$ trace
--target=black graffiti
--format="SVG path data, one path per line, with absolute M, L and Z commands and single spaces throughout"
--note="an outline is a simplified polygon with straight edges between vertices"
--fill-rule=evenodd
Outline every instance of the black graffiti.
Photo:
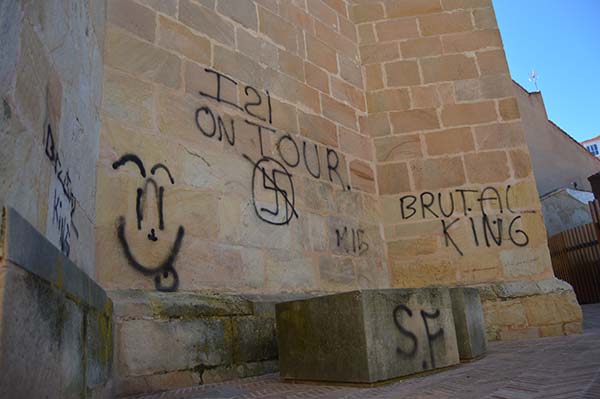
M 249 120 L 245 120 L 245 123 L 251 126 L 256 127 L 259 141 L 259 145 L 260 155 L 261 157 L 265 156 L 264 143 L 263 134 L 265 131 L 270 133 L 272 134 L 276 133 L 276 130 L 270 127 L 257 123 L 253 122 Z
M 71 247 L 71 230 L 77 239 L 79 235 L 74 219 L 74 213 L 76 208 L 77 200 L 73 192 L 72 181 L 68 170 L 64 170 L 59 153 L 56 147 L 51 125 L 47 124 L 43 140 L 44 144 L 44 151 L 48 159 L 51 163 L 54 173 L 61 187 L 62 194 L 66 199 L 67 203 L 64 205 L 59 193 L 55 188 L 53 193 L 52 222 L 57 228 L 59 233 L 59 243 L 61 250 L 65 255 L 69 256 Z M 68 217 L 62 212 L 63 206 L 68 208 Z
M 326 153 L 327 169 L 328 173 L 327 177 L 332 184 L 338 184 L 345 190 L 351 190 L 350 186 L 345 184 L 340 172 L 341 164 L 339 156 L 336 150 L 326 147 L 321 147 L 315 143 L 310 143 L 303 139 L 299 144 L 298 139 L 289 133 L 283 133 L 276 142 L 275 147 L 278 157 L 285 166 L 294 169 L 302 164 L 308 173 L 315 179 L 321 179 L 321 158 L 323 149 Z M 227 121 L 215 111 L 205 105 L 196 110 L 194 119 L 197 128 L 203 135 L 209 138 L 216 138 L 220 141 L 225 137 L 230 145 L 234 147 L 236 140 L 235 131 L 235 121 L 232 117 Z M 270 126 L 245 119 L 244 123 L 256 129 L 259 157 L 262 158 L 268 154 L 267 144 L 270 143 L 269 135 L 274 135 L 279 132 Z
M 156 163 L 151 169 L 151 174 L 154 175 L 155 175 L 156 171 L 159 170 L 159 169 L 164 171 L 168 175 L 169 179 L 171 182 L 171 184 L 174 184 L 175 182 L 174 178 L 172 176 L 170 171 L 165 165 L 161 163 Z
M 510 222 L 508 231 L 509 233 L 509 237 L 512 243 L 520 247 L 527 246 L 529 242 L 529 238 L 525 231 L 519 228 L 513 229 L 514 224 L 521 218 L 521 216 L 517 216 Z M 517 240 L 517 236 L 516 238 L 515 235 L 520 235 L 521 240 Z
M 242 84 L 231 77 L 206 67 L 205 71 L 214 77 L 214 89 L 212 94 L 204 91 L 198 91 L 201 96 L 232 107 L 262 122 L 272 124 L 273 117 L 272 100 L 268 90 L 261 91 L 249 85 L 243 85 L 245 98 L 240 101 L 241 106 L 237 104 L 237 99 L 231 98 L 225 98 L 224 89 L 225 85 L 231 85 L 237 93 L 237 87 Z M 232 117 L 228 124 L 217 112 L 205 105 L 195 110 L 195 125 L 205 137 L 213 138 L 219 132 L 218 139 L 221 140 L 226 137 L 230 145 L 235 145 L 235 122 Z M 294 168 L 300 165 L 300 144 L 290 133 L 284 133 L 283 137 L 278 140 L 277 146 L 281 160 L 289 167 Z M 345 183 L 341 172 L 340 157 L 335 149 L 325 147 L 325 161 L 327 165 L 327 177 L 330 182 L 335 184 L 339 183 L 344 190 L 351 190 L 350 186 Z M 316 179 L 321 178 L 321 166 L 319 146 L 313 142 L 314 156 L 309 156 L 311 144 L 302 139 L 302 158 L 309 174 Z M 264 134 L 269 133 L 276 134 L 277 130 L 270 126 L 245 119 L 245 123 L 257 128 L 258 139 L 261 157 L 266 156 Z M 293 153 L 290 159 L 279 150 L 283 144 L 289 144 Z M 264 114 L 259 113 L 257 109 L 263 104 L 267 106 Z M 316 165 L 312 166 L 308 159 L 313 157 Z
M 142 177 L 146 178 L 146 171 L 142 161 L 136 155 L 132 154 L 124 154 L 119 160 L 114 162 L 112 165 L 113 169 L 117 169 L 122 166 L 129 162 L 133 163 L 137 166 Z
M 403 312 L 411 319 L 414 313 L 407 305 L 401 304 L 394 308 L 392 316 L 393 321 L 402 336 L 409 340 L 409 349 L 404 349 L 400 347 L 396 347 L 396 353 L 405 358 L 412 359 L 416 357 L 419 346 L 419 340 L 416 334 L 403 325 L 402 318 Z M 427 343 L 427 347 L 429 354 L 429 362 L 424 358 L 421 364 L 423 369 L 436 368 L 435 353 L 433 346 L 435 341 L 443 337 L 444 331 L 442 327 L 432 333 L 428 320 L 437 320 L 441 314 L 439 309 L 436 309 L 431 313 L 421 309 L 420 314 L 425 332 L 425 336 Z
M 343 228 L 337 229 L 335 230 L 336 234 L 336 244 L 338 248 L 342 248 L 347 253 L 352 253 L 357 254 L 360 256 L 364 254 L 368 251 L 369 247 L 368 243 L 364 241 L 364 237 L 365 231 L 361 229 L 356 229 L 352 228 L 348 229 L 345 225 Z M 350 239 L 352 244 L 349 243 Z
M 313 172 L 310 167 L 310 164 L 307 159 L 307 150 L 306 152 L 307 142 L 303 140 L 303 157 L 305 164 L 307 170 L 311 176 L 317 179 L 319 179 L 321 175 L 321 167 L 318 148 L 317 144 L 313 144 L 314 146 L 315 157 L 317 166 L 317 172 Z M 343 182 L 342 184 L 342 188 L 344 186 Z
M 233 118 L 230 118 L 230 129 L 228 130 L 222 117 L 218 113 L 216 119 L 214 112 L 207 106 L 202 106 L 195 111 L 195 122 L 198 129 L 207 137 L 214 137 L 217 131 L 219 132 L 218 140 L 221 141 L 225 135 L 227 141 L 231 146 L 235 146 L 235 127 Z M 202 123 L 202 115 L 204 114 L 210 118 L 210 123 L 207 127 L 206 124 Z
M 457 251 L 462 257 L 464 254 L 458 246 L 452 237 L 449 232 L 449 229 L 456 223 L 461 219 L 457 218 L 447 224 L 445 220 L 442 220 L 443 233 L 446 247 L 448 247 L 450 243 Z
M 435 197 L 432 193 L 428 192 L 423 192 L 425 193 L 421 193 L 420 197 L 421 203 L 421 209 L 422 217 L 426 219 L 426 213 L 425 211 L 427 210 L 429 214 L 430 214 L 437 218 L 440 216 L 434 212 L 431 208 L 431 207 L 435 201 Z
M 413 358 L 416 354 L 418 347 L 418 341 L 417 337 L 414 333 L 409 330 L 405 329 L 402 325 L 401 320 L 398 315 L 401 311 L 406 313 L 410 317 L 412 317 L 412 310 L 405 305 L 401 304 L 396 307 L 393 312 L 393 320 L 400 333 L 411 341 L 411 350 L 406 351 L 399 347 L 395 348 L 398 354 L 408 358 Z
M 442 192 L 438 193 L 438 200 L 440 211 L 441 214 L 445 217 L 450 217 L 454 212 L 455 207 L 454 198 L 452 195 L 449 196 L 450 200 L 450 209 L 447 213 L 444 208 L 442 196 Z
M 443 337 L 444 332 L 442 327 L 439 328 L 439 330 L 432 334 L 427 320 L 434 320 L 440 317 L 440 310 L 436 309 L 433 313 L 429 313 L 424 310 L 420 312 L 426 332 L 430 356 L 430 362 L 431 368 L 436 368 L 435 359 L 433 347 L 433 342 L 437 339 Z M 425 361 L 423 361 L 423 368 L 427 368 L 427 365 Z
M 327 164 L 329 181 L 333 183 L 334 181 L 332 174 L 336 177 L 344 190 L 350 190 L 350 186 L 345 186 L 344 182 L 338 170 L 339 162 L 339 157 L 336 151 L 327 147 Z
M 308 143 L 305 139 L 300 143 L 290 133 L 284 133 L 277 141 L 275 146 L 281 162 L 275 160 L 264 146 L 271 143 L 269 135 L 276 135 L 278 131 L 270 126 L 273 121 L 271 97 L 268 90 L 263 92 L 249 85 L 243 85 L 245 97 L 238 106 L 237 98 L 226 98 L 226 89 L 233 89 L 237 94 L 240 83 L 231 77 L 206 67 L 205 72 L 214 77 L 214 89 L 212 93 L 198 91 L 201 96 L 235 108 L 263 123 L 245 119 L 243 123 L 256 128 L 259 149 L 258 162 L 253 162 L 248 155 L 242 155 L 253 164 L 252 180 L 253 192 L 253 200 L 259 218 L 271 224 L 282 225 L 289 223 L 297 213 L 293 204 L 293 183 L 286 167 L 297 168 L 302 163 L 312 178 L 320 179 L 322 174 L 321 155 L 323 148 L 315 143 Z M 196 109 L 194 116 L 194 122 L 198 130 L 206 137 L 222 141 L 224 136 L 231 146 L 235 146 L 236 140 L 235 120 L 230 116 L 228 121 L 206 104 Z M 340 185 L 343 190 L 351 190 L 351 186 L 346 184 L 341 172 L 347 165 L 342 165 L 337 151 L 324 146 L 327 169 L 327 177 L 330 183 Z M 274 192 L 275 209 L 264 208 L 256 203 L 256 189 Z M 281 179 L 288 180 L 290 188 L 284 189 L 276 180 L 277 176 Z M 275 166 L 269 173 L 262 165 L 269 162 Z M 365 252 L 368 244 L 358 245 L 359 251 Z M 262 105 L 266 105 L 266 113 L 260 112 Z M 256 180 L 263 180 L 260 184 Z
M 494 246 L 501 247 L 504 243 L 509 242 L 518 247 L 523 247 L 529 245 L 529 235 L 521 228 L 519 228 L 517 223 L 522 219 L 522 215 L 511 216 L 507 218 L 501 217 L 492 218 L 488 215 L 484 215 L 480 218 L 469 217 L 468 220 L 470 227 L 473 244 L 477 247 L 484 245 L 489 248 Z M 454 239 L 450 230 L 454 224 L 458 222 L 461 218 L 456 218 L 450 221 L 448 220 L 441 220 L 442 228 L 446 247 L 452 246 L 461 256 L 464 255 L 462 250 Z M 504 228 L 507 224 L 508 221 L 508 228 Z
M 422 218 L 432 217 L 436 218 L 447 217 L 451 216 L 457 209 L 456 204 L 455 194 L 459 194 L 460 203 L 464 217 L 475 211 L 468 204 L 470 200 L 479 203 L 479 212 L 484 215 L 487 215 L 486 204 L 494 206 L 497 211 L 502 214 L 506 208 L 510 213 L 517 213 L 510 206 L 509 197 L 512 186 L 508 185 L 505 190 L 505 194 L 501 195 L 497 188 L 489 186 L 481 190 L 469 189 L 456 189 L 446 193 L 447 197 L 446 205 L 444 205 L 444 195 L 440 192 L 436 194 L 428 191 L 422 193 L 418 196 L 412 195 L 407 195 L 400 198 L 401 215 L 403 220 L 410 220 L 419 212 Z
M 184 234 L 184 228 L 179 226 L 176 237 L 167 257 L 157 266 L 153 268 L 146 267 L 138 262 L 133 255 L 129 246 L 125 233 L 126 222 L 124 217 L 119 217 L 117 235 L 125 255 L 130 265 L 143 274 L 149 276 L 154 276 L 155 287 L 158 291 L 167 292 L 172 292 L 176 291 L 179 285 L 179 278 L 174 266 L 176 258 L 180 250 Z M 170 278 L 170 284 L 164 284 L 162 281 Z
M 418 211 L 414 208 L 414 204 L 415 204 L 417 199 L 415 196 L 411 195 L 407 195 L 400 198 L 401 216 L 403 220 L 406 220 L 412 218 L 417 212 Z M 413 213 L 411 213 L 407 215 L 404 210 L 409 210 Z M 405 205 L 405 201 L 410 203 L 406 204 Z
M 288 167 L 294 168 L 299 166 L 302 160 L 307 171 L 313 178 L 318 179 L 321 177 L 321 153 L 317 144 L 312 144 L 314 151 L 306 150 L 312 146 L 306 141 L 302 139 L 302 157 L 300 154 L 299 146 L 293 136 L 288 133 L 280 137 L 276 144 L 276 148 L 279 156 Z M 339 171 L 340 163 L 338 153 L 333 149 L 326 147 L 325 146 L 329 181 L 334 184 L 339 183 L 343 190 L 351 190 L 350 186 L 345 184 Z M 316 172 L 311 165 L 308 154 L 314 152 L 314 164 L 316 164 Z M 289 143 L 287 146 L 293 154 L 288 156 L 282 149 L 285 143 Z
M 406 195 L 400 198 L 400 204 L 401 216 L 403 220 L 411 220 L 418 214 L 424 219 L 431 218 L 440 219 L 445 246 L 454 248 L 460 256 L 465 255 L 459 244 L 453 237 L 453 230 L 463 217 L 451 217 L 459 211 L 469 222 L 473 244 L 477 247 L 484 245 L 488 247 L 499 247 L 508 242 L 520 247 L 528 245 L 529 237 L 523 229 L 518 227 L 519 222 L 523 217 L 511 207 L 510 202 L 511 185 L 508 185 L 503 196 L 497 188 L 489 186 L 481 190 L 471 189 L 456 189 L 445 194 L 441 193 L 424 192 L 419 195 Z M 492 217 L 488 212 L 488 206 L 496 211 L 497 215 Z M 478 209 L 474 209 L 468 205 L 470 203 L 479 203 Z
M 293 217 L 298 218 L 298 214 L 295 208 L 295 194 L 292 176 L 287 170 L 283 164 L 273 158 L 265 156 L 255 163 L 250 157 L 244 154 L 244 158 L 254 165 L 252 176 L 252 199 L 257 216 L 262 220 L 273 225 L 284 225 L 289 224 Z M 274 209 L 260 205 L 256 194 L 262 191 L 272 192 L 274 200 Z
M 236 80 L 226 75 L 206 67 L 205 72 L 212 74 L 215 78 L 215 94 L 211 94 L 201 91 L 198 92 L 202 96 L 230 106 L 264 122 L 272 123 L 272 104 L 270 94 L 268 90 L 265 90 L 267 110 L 266 111 L 266 115 L 261 115 L 256 112 L 251 110 L 251 108 L 256 108 L 265 102 L 260 91 L 249 85 L 244 85 L 244 93 L 247 98 L 249 98 L 247 102 L 243 102 L 243 106 L 238 105 L 233 99 L 224 98 L 222 89 L 225 84 L 233 85 L 236 89 L 239 84 Z
M 70 224 L 66 216 L 62 210 L 64 204 L 59 193 L 56 187 L 53 192 L 52 221 L 52 223 L 56 226 L 59 232 L 59 245 L 62 252 L 68 256 L 69 256 L 70 252 L 70 243 L 71 233 Z
M 298 166 L 300 162 L 300 153 L 297 145 L 295 141 L 290 134 L 285 134 L 281 136 L 277 142 L 276 147 L 280 157 L 287 166 L 294 168 Z M 286 157 L 282 151 L 282 147 L 284 142 L 290 143 L 290 144 L 294 150 L 295 154 L 295 159 L 292 161 L 286 158 Z
M 150 267 L 142 265 L 133 254 L 125 233 L 126 222 L 124 216 L 119 216 L 117 224 L 117 235 L 128 263 L 135 269 L 147 276 L 154 276 L 156 290 L 168 292 L 176 291 L 179 284 L 179 278 L 174 266 L 175 261 L 180 250 L 184 234 L 184 226 L 179 226 L 173 243 L 166 257 L 158 266 Z M 136 154 L 125 154 L 112 164 L 113 169 L 118 169 L 129 163 L 136 165 L 141 176 L 144 180 L 142 186 L 136 189 L 136 214 L 137 230 L 141 232 L 144 222 L 144 213 L 147 207 L 148 188 L 152 186 L 155 197 L 158 222 L 158 229 L 162 231 L 165 227 L 164 204 L 165 188 L 153 177 L 147 176 L 143 161 Z M 151 176 L 155 176 L 161 171 L 165 173 L 170 183 L 174 184 L 175 180 L 167 166 L 161 163 L 156 163 L 150 170 Z M 154 226 L 150 226 L 146 238 L 153 243 L 158 241 L 157 232 Z

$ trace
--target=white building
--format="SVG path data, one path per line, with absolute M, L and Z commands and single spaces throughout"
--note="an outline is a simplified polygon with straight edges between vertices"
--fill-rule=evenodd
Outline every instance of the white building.
M 587 149 L 587 150 L 597 157 L 599 157 L 600 155 L 600 135 L 593 138 L 586 140 L 580 143 Z

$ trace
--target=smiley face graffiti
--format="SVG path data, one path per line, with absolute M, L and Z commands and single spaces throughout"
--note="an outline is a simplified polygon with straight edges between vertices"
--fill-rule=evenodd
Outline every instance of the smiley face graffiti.
M 165 175 L 171 185 L 175 182 L 168 168 L 160 163 L 154 165 L 150 170 L 151 176 L 147 176 L 146 170 L 142 161 L 139 157 L 133 154 L 125 154 L 117 161 L 112 164 L 113 169 L 118 169 L 129 163 L 136 165 L 144 181 L 142 185 L 136 191 L 136 213 L 137 231 L 144 236 L 135 238 L 149 241 L 151 246 L 156 245 L 159 240 L 158 232 L 165 230 L 164 199 L 165 187 L 157 183 L 159 172 Z M 117 234 L 126 258 L 131 266 L 145 275 L 154 277 L 155 286 L 157 290 L 167 292 L 177 291 L 179 280 L 174 264 L 181 247 L 184 234 L 183 226 L 178 227 L 175 239 L 160 263 L 153 266 L 143 265 L 134 255 L 131 249 L 130 242 L 126 236 L 126 221 L 124 216 L 118 217 Z M 156 215 L 150 215 L 148 211 L 154 205 L 147 200 L 150 187 L 154 190 Z

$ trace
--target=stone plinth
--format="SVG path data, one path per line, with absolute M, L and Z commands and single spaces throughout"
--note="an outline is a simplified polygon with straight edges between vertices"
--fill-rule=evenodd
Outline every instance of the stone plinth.
M 479 291 L 475 288 L 458 287 L 450 289 L 450 294 L 452 301 L 452 307 L 460 360 L 470 360 L 478 357 L 484 354 L 487 349 L 487 342 L 485 334 L 485 324 Z
M 420 289 L 393 289 L 357 291 L 277 304 L 276 313 L 281 378 L 291 380 L 308 380 L 356 383 L 372 383 L 457 364 L 459 360 L 449 290 L 445 288 L 424 288 Z
M 55 399 L 104 398 L 113 397 L 112 386 L 112 349 L 113 345 L 112 314 L 112 303 L 103 290 L 76 265 L 12 208 L 0 209 L 0 398 L 42 398 Z
M 114 304 L 115 340 L 115 394 L 120 397 L 258 375 L 277 371 L 277 345 L 275 331 L 275 302 L 307 297 L 303 295 L 220 295 L 197 292 L 164 293 L 138 290 L 109 291 Z

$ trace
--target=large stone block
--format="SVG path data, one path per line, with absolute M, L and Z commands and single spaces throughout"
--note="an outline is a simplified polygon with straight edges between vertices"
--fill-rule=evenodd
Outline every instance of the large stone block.
M 277 329 L 281 375 L 285 380 L 313 380 L 355 383 L 372 383 L 457 364 L 459 360 L 449 289 L 445 288 L 425 288 L 421 289 L 391 289 L 355 291 L 303 300 L 280 303 L 276 308 Z
M 452 306 L 459 353 L 461 360 L 470 360 L 482 355 L 486 352 L 487 346 L 485 324 L 479 291 L 475 288 L 470 288 L 459 287 L 450 289 L 450 294 L 452 301 Z
M 112 331 L 110 320 L 112 305 L 103 290 L 13 209 L 3 209 L 0 221 L 0 314 L 0 398 L 71 398 L 92 397 L 111 397 Z
M 209 383 L 273 372 L 277 371 L 277 346 L 275 330 L 275 302 L 301 298 L 306 296 L 285 294 L 279 296 L 259 295 L 220 295 L 197 292 L 186 292 L 166 293 L 136 290 L 110 291 L 111 297 L 114 301 L 115 361 L 115 393 L 118 397 L 184 387 L 201 383 Z

